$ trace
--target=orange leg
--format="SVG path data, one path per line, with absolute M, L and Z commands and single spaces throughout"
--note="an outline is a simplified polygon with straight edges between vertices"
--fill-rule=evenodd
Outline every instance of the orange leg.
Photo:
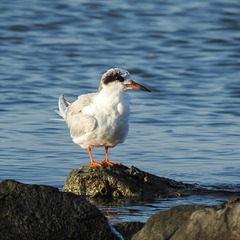
M 107 164 L 112 166 L 115 165 L 120 165 L 120 163 L 117 163 L 109 162 L 108 157 L 108 147 L 105 146 L 106 157 L 104 161 L 101 162 L 101 164 Z
M 101 164 L 94 161 L 92 157 L 91 150 L 90 146 L 87 147 L 88 151 L 89 155 L 90 155 L 91 163 L 90 168 L 98 166 L 101 166 Z

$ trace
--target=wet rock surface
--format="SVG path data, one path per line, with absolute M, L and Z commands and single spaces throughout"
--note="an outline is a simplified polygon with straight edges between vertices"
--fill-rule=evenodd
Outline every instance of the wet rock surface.
M 157 213 L 150 217 L 143 228 L 133 236 L 132 240 L 197 240 L 240 240 L 240 198 L 234 198 L 218 206 L 208 207 L 210 206 L 192 205 L 178 206 L 170 209 L 170 210 Z
M 5 180 L 0 183 L 0 240 L 9 240 L 22 239 L 26 240 L 51 239 L 51 240 L 58 239 L 65 239 L 91 239 L 116 240 L 120 239 L 109 224 L 107 220 L 98 209 L 87 201 L 84 197 L 69 193 L 65 193 L 61 192 L 56 188 L 48 186 L 23 184 L 12 180 Z
M 108 165 L 104 165 L 100 167 L 90 168 L 87 165 L 71 171 L 67 177 L 63 187 L 63 191 L 68 192 L 73 192 L 73 193 L 90 197 L 106 197 L 110 198 L 133 197 L 148 198 L 163 197 L 175 197 L 180 195 L 185 192 L 193 191 L 197 190 L 194 185 L 186 184 L 162 177 L 159 177 L 143 171 L 133 166 L 129 168 L 123 165 L 110 166 Z

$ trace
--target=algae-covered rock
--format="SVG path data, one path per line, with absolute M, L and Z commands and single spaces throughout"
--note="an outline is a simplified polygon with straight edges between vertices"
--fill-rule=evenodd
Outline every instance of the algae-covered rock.
M 98 209 L 87 201 L 84 197 L 69 193 L 65 193 L 61 192 L 56 188 L 48 186 L 23 184 L 12 180 L 5 180 L 0 183 L 0 240 L 28 240 L 49 239 L 66 240 L 70 239 L 89 240 L 103 239 L 102 240 L 123 239 L 117 236 L 113 229 L 109 224 L 107 220 Z
M 167 211 L 163 211 L 155 214 L 151 217 L 149 219 L 141 230 L 133 236 L 132 240 L 203 240 L 240 240 L 240 199 L 235 199 L 228 201 L 223 204 L 216 206 L 187 205 L 174 207 Z
M 195 187 L 193 185 L 185 184 L 169 179 L 161 177 L 156 176 L 143 171 L 133 166 L 129 168 L 123 165 L 116 165 L 114 166 L 104 165 L 100 167 L 89 168 L 89 166 L 85 166 L 71 171 L 67 177 L 63 186 L 63 191 L 68 192 L 72 192 L 76 194 L 83 195 L 90 197 L 95 197 L 99 196 L 104 197 L 112 197 L 116 198 L 123 197 L 144 197 L 151 198 L 165 196 L 179 196 L 182 191 L 192 189 Z

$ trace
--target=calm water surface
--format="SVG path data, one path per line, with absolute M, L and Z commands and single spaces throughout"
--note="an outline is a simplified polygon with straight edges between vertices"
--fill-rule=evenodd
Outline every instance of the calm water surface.
M 72 143 L 65 123 L 50 120 L 58 117 L 54 111 L 57 107 L 57 99 L 62 92 L 72 102 L 79 95 L 97 90 L 101 76 L 109 67 L 120 67 L 127 69 L 132 75 L 133 79 L 151 89 L 151 93 L 130 90 L 131 104 L 130 131 L 125 142 L 110 150 L 110 159 L 128 166 L 133 165 L 145 171 L 161 176 L 189 183 L 193 183 L 236 192 L 236 196 L 240 191 L 240 84 L 240 2 L 235 0 L 185 1 L 120 1 L 64 1 L 34 0 L 12 1 L 2 0 L 0 4 L 0 71 L 1 75 L 0 82 L 1 103 L 0 108 L 0 179 L 14 179 L 25 183 L 46 184 L 61 188 L 70 170 L 90 163 L 87 151 Z M 112 221 L 144 221 L 155 212 L 175 205 L 192 203 L 215 204 L 227 199 L 228 196 L 196 196 L 180 199 L 163 199 L 152 202 L 136 202 L 127 201 L 107 205 L 109 217 Z M 96 161 L 102 161 L 104 157 L 104 149 L 93 149 L 93 154 Z M 107 206 L 99 204 L 101 210 Z

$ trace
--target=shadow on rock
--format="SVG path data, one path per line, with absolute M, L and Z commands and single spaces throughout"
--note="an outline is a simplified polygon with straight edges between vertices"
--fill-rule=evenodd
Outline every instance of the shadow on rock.
M 118 240 L 123 238 L 109 225 L 107 220 L 98 209 L 87 201 L 84 197 L 69 193 L 65 193 L 61 192 L 56 188 L 48 186 L 23 184 L 12 180 L 5 180 L 0 183 L 0 240 L 8 240 L 22 239 L 26 240 L 51 239 L 65 240 L 72 239 L 92 240 L 100 239 L 104 240 L 108 239 L 110 240 L 114 239 Z

